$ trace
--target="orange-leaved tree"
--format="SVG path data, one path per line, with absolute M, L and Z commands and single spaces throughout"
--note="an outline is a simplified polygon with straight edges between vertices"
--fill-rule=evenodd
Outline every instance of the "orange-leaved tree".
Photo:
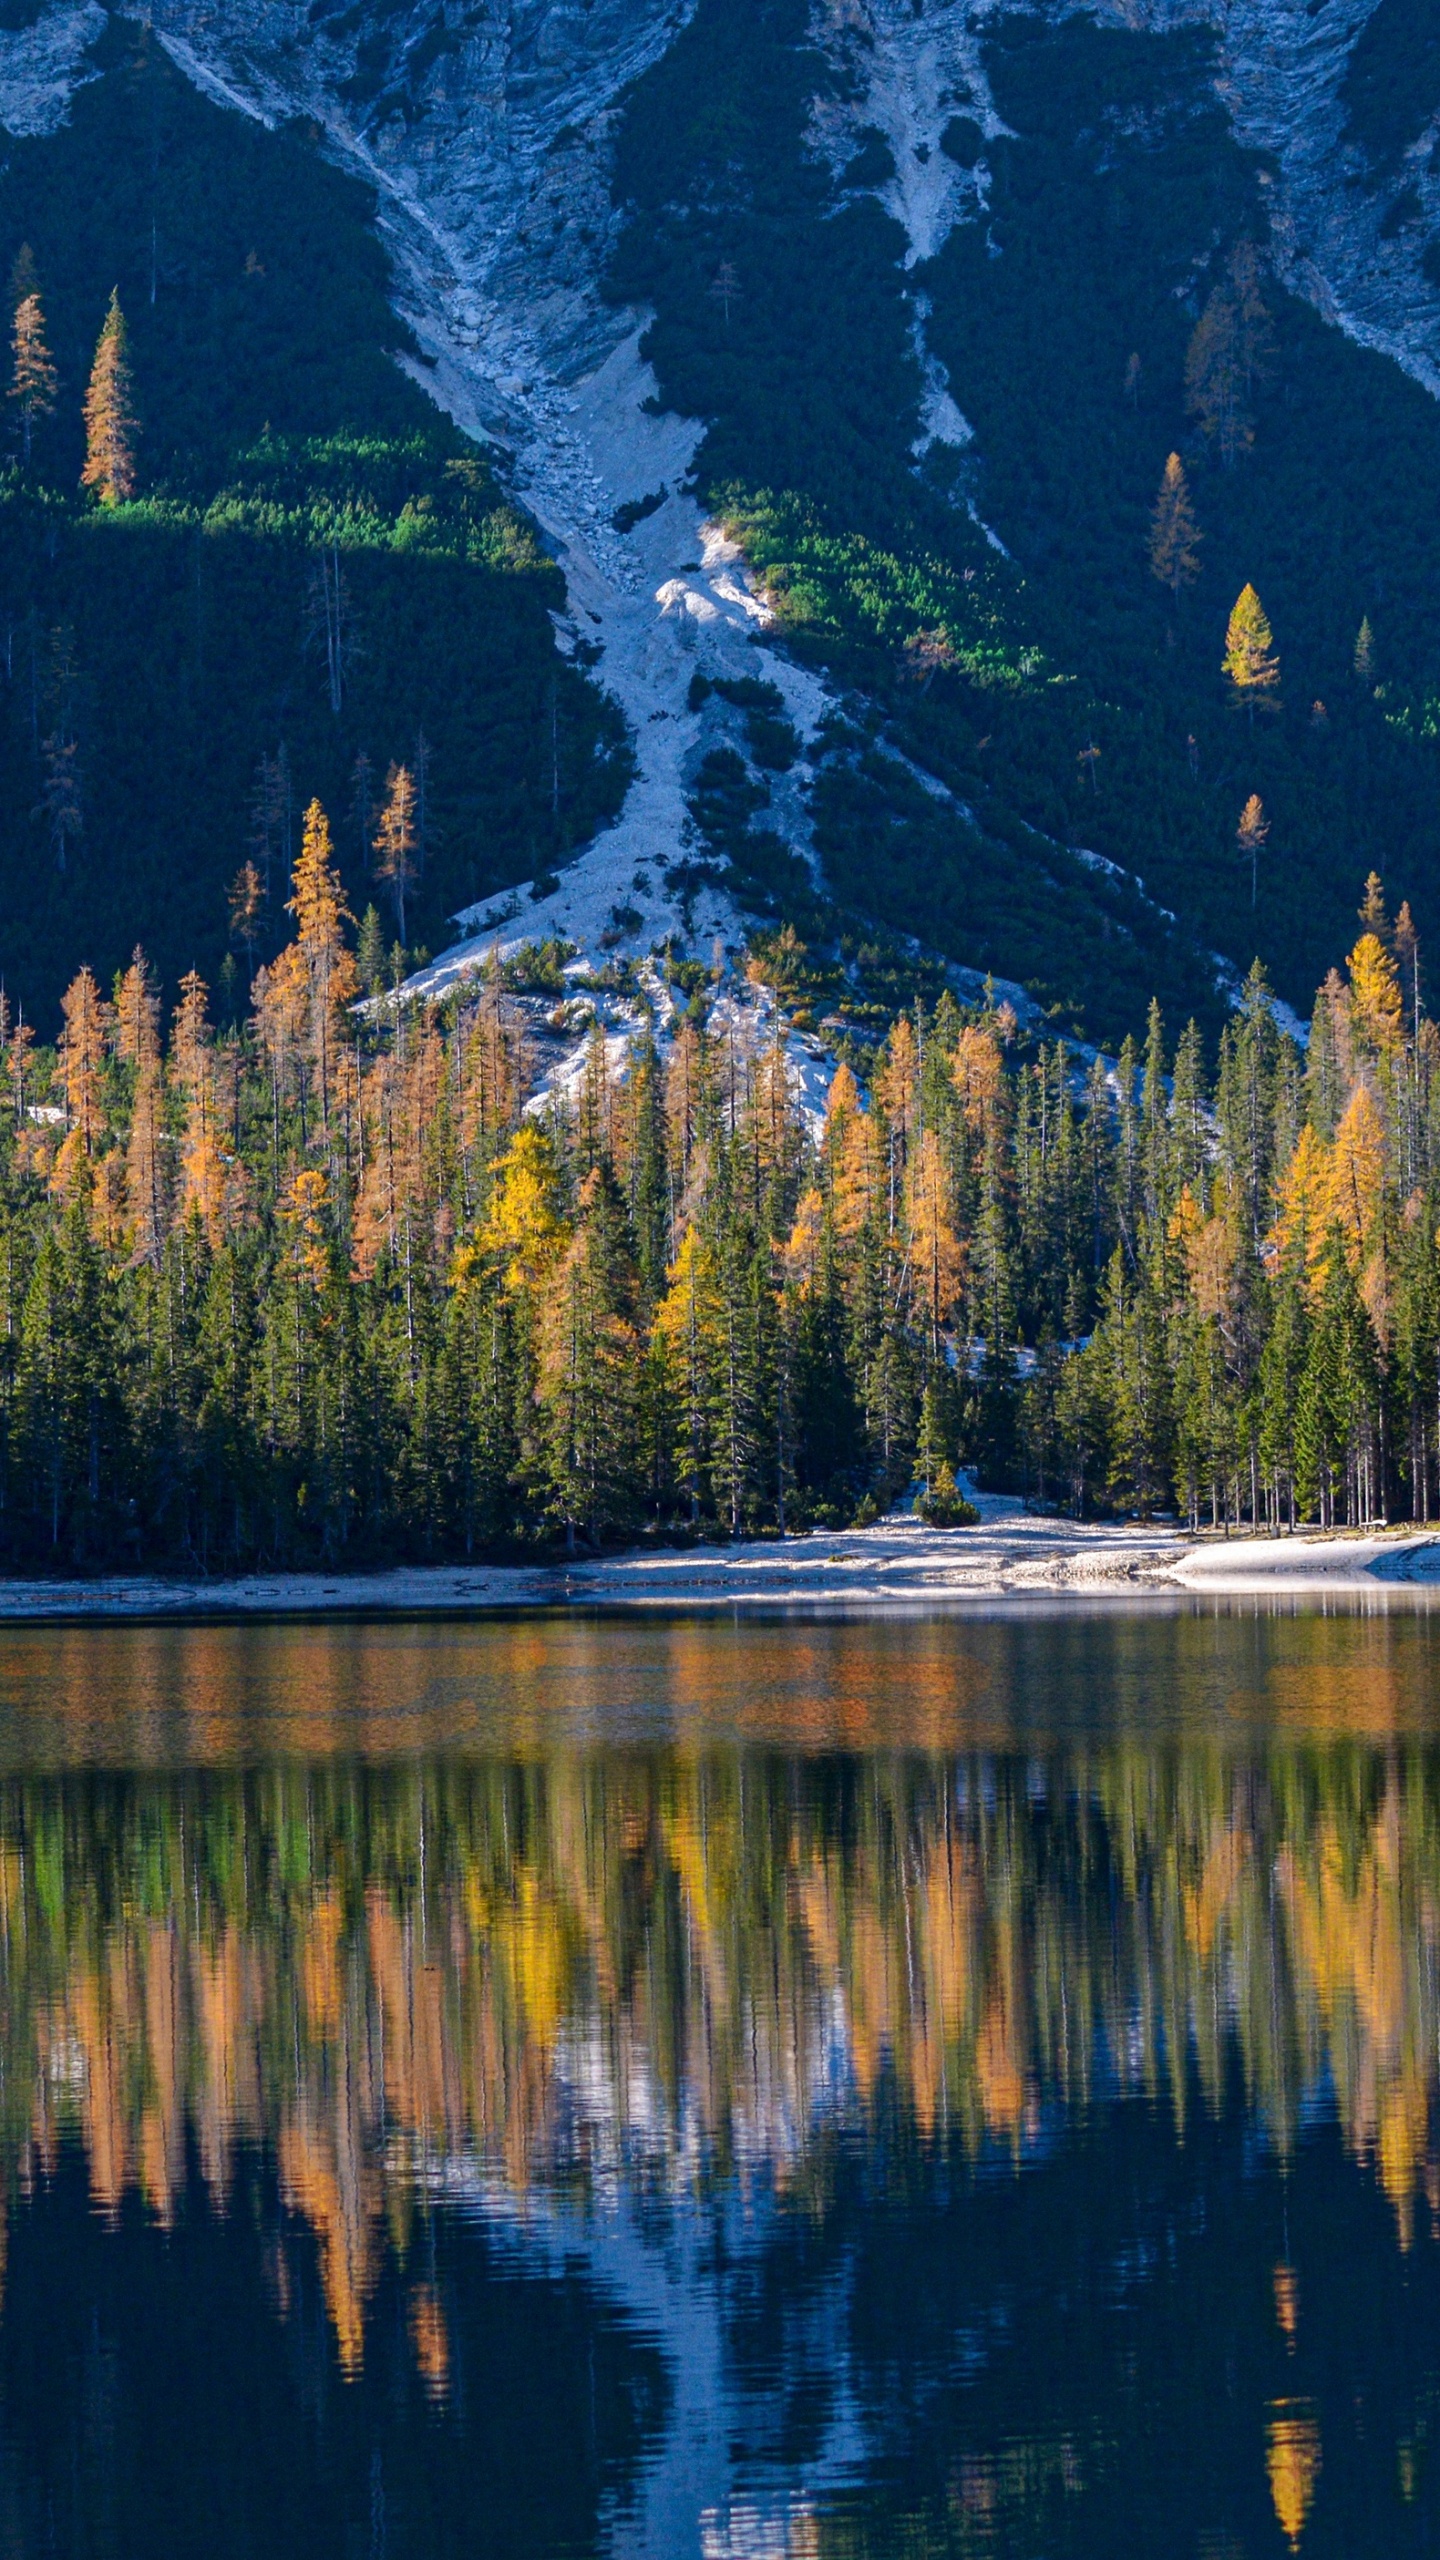
M 1177 602 L 1183 587 L 1193 582 L 1199 573 L 1199 545 L 1203 539 L 1191 500 L 1185 470 L 1178 454 L 1173 452 L 1167 458 L 1151 519 L 1149 557 L 1152 574 L 1169 589 Z
M 9 395 L 19 416 L 24 460 L 28 467 L 31 457 L 34 422 L 54 411 L 57 382 L 56 368 L 47 342 L 43 309 L 39 291 L 33 285 L 16 300 L 12 332 L 12 365 Z
M 96 490 L 103 505 L 114 505 L 134 496 L 137 484 L 135 444 L 140 430 L 128 352 L 128 335 L 117 293 L 113 290 L 96 350 L 84 405 L 87 446 L 82 485 Z

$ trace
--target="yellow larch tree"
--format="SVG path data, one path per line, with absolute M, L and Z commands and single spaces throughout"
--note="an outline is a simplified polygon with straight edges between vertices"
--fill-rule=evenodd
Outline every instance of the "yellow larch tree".
M 115 1012 L 115 1046 L 120 1061 L 135 1070 L 135 1092 L 126 1154 L 125 1217 L 135 1259 L 159 1267 L 167 1225 L 167 1191 L 162 1134 L 164 1106 L 159 1034 L 159 1005 L 144 952 L 137 946 L 118 987 Z
M 933 1354 L 941 1331 L 956 1306 L 964 1274 L 964 1254 L 951 1214 L 950 1185 L 942 1147 L 933 1129 L 925 1129 L 914 1146 L 907 1171 L 906 1208 L 912 1289 L 917 1306 L 922 1310 Z
M 1253 792 L 1246 800 L 1237 825 L 1236 842 L 1242 861 L 1248 861 L 1252 877 L 1252 909 L 1256 906 L 1258 895 L 1258 864 L 1260 854 L 1269 837 L 1270 829 L 1261 797 Z
M 126 1219 L 135 1260 L 158 1268 L 163 1255 L 168 1206 L 163 1129 L 163 1088 L 159 1062 L 153 1059 L 139 1068 L 126 1155 Z
M 1341 1119 L 1330 1154 L 1329 1210 L 1331 1223 L 1339 1227 L 1353 1268 L 1363 1268 L 1378 1245 L 1385 1181 L 1386 1145 L 1384 1125 L 1379 1107 L 1367 1083 L 1361 1081 L 1354 1087 Z
M 299 962 L 307 991 L 309 1046 L 315 1073 L 322 1137 L 329 1144 L 335 1052 L 341 1043 L 340 1016 L 359 990 L 355 961 L 344 940 L 343 926 L 354 921 L 346 904 L 334 857 L 329 821 L 320 800 L 313 798 L 306 810 L 287 911 L 295 917 Z
M 789 1235 L 780 1253 L 785 1281 L 803 1297 L 811 1295 L 822 1263 L 825 1234 L 825 1202 L 822 1190 L 812 1184 L 801 1194 Z
M 181 1150 L 181 1185 L 177 1211 L 182 1223 L 197 1216 L 213 1246 L 222 1242 L 227 1204 L 227 1168 L 219 1131 L 213 1041 L 208 1015 L 208 988 L 193 969 L 182 980 L 172 1027 L 171 1068 L 185 1102 L 186 1118 Z
M 885 1056 L 874 1083 L 875 1097 L 902 1144 L 907 1144 L 915 1122 L 919 1097 L 919 1051 L 913 1027 L 903 1013 L 895 1023 L 886 1046 Z
M 115 1013 L 115 1050 L 122 1063 L 142 1069 L 159 1061 L 159 1005 L 144 952 L 138 945 L 117 989 Z
M 1253 422 L 1244 398 L 1238 309 L 1234 295 L 1224 286 L 1217 286 L 1211 293 L 1188 344 L 1184 368 L 1185 405 L 1228 469 L 1253 440 Z
M 1265 1258 L 1273 1268 L 1287 1267 L 1297 1272 L 1312 1303 L 1317 1303 L 1324 1288 L 1327 1244 L 1331 1225 L 1333 1187 L 1330 1151 L 1308 1121 L 1303 1124 L 1289 1160 L 1278 1181 L 1276 1215 L 1265 1243 Z
M 1357 1048 L 1380 1058 L 1391 1058 L 1404 1044 L 1404 1005 L 1394 961 L 1377 933 L 1368 930 L 1358 940 L 1348 959 L 1350 1026 Z
M 86 456 L 81 485 L 96 491 L 103 505 L 115 505 L 134 496 L 137 484 L 135 447 L 139 429 L 128 351 L 128 336 L 116 289 L 112 294 L 97 346 L 84 405 Z
M 1187 478 L 1179 454 L 1172 452 L 1167 459 L 1152 514 L 1149 542 L 1149 558 L 1152 574 L 1178 600 L 1183 589 L 1199 576 L 1199 546 L 1203 539 L 1191 500 Z
M 1230 613 L 1221 668 L 1232 686 L 1232 699 L 1237 707 L 1244 708 L 1252 722 L 1257 703 L 1268 708 L 1278 707 L 1281 668 L 1271 626 L 1256 588 L 1247 582 Z
M 403 946 L 406 939 L 406 908 L 409 889 L 415 881 L 418 834 L 416 785 L 409 767 L 392 763 L 387 770 L 385 794 L 373 843 L 375 857 L 374 876 L 388 888 L 396 914 L 399 938 Z
M 953 1054 L 951 1074 L 967 1130 L 982 1143 L 991 1133 L 1004 1096 L 1004 1072 L 1000 1048 L 992 1032 L 981 1025 L 964 1025 L 958 1036 Z
M 478 1243 L 480 1252 L 499 1258 L 506 1287 L 519 1294 L 543 1284 L 568 1238 L 569 1228 L 561 1212 L 559 1173 L 552 1139 L 532 1120 L 524 1122 L 495 1166 L 495 1187 Z
M 31 289 L 17 301 L 12 327 L 12 367 L 8 393 L 20 422 L 23 458 L 27 469 L 31 459 L 33 432 L 36 421 L 54 412 L 57 383 L 56 368 L 47 342 L 43 307 L 38 289 Z
M 852 1243 L 869 1221 L 882 1216 L 887 1186 L 886 1143 L 884 1127 L 874 1112 L 852 1111 L 832 1121 L 827 1153 L 830 1169 L 832 1209 L 836 1236 L 843 1242 Z
M 1187 1183 L 1169 1223 L 1169 1239 L 1182 1251 L 1186 1286 L 1191 1307 L 1202 1320 L 1223 1323 L 1231 1312 L 1234 1275 L 1240 1247 L 1236 1222 L 1222 1197 L 1207 1216 Z
M 97 1155 L 103 1127 L 101 1087 L 109 1015 L 91 970 L 83 966 L 62 997 L 63 1027 L 59 1044 L 67 1127 L 51 1179 L 56 1190 L 67 1196 Z

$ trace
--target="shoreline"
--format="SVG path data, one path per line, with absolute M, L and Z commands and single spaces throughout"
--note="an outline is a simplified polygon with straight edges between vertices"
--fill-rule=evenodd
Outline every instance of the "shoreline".
M 1264 1595 L 1381 1594 L 1401 1588 L 1440 1590 L 1440 1527 L 1227 1538 L 1131 1524 L 1091 1526 L 1027 1515 L 1019 1504 L 984 1498 L 979 1526 L 943 1532 L 903 1515 L 863 1529 L 677 1550 L 628 1550 L 611 1557 L 545 1565 L 399 1567 L 383 1571 L 277 1573 L 206 1579 L 145 1575 L 0 1580 L 0 1624 L 458 1616 L 553 1610 L 773 1611 L 779 1608 L 932 1611 L 993 1599 L 1049 1601 Z

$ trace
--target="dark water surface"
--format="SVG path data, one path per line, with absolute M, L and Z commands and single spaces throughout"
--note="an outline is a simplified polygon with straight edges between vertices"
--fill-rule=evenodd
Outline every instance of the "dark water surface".
M 1440 2550 L 1440 1609 L 1378 1605 L 1359 1614 L 1189 1607 L 862 1624 L 532 1620 L 484 1625 L 58 1629 L 0 1633 L 0 2553 L 315 2560 L 612 2553 L 768 2560 L 951 2553 L 1163 2560 Z

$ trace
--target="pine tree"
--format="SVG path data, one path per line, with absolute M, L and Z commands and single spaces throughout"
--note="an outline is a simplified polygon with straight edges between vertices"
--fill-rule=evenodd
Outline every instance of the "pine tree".
M 1190 497 L 1188 483 L 1179 455 L 1172 452 L 1167 460 L 1152 514 L 1149 544 L 1150 571 L 1178 602 L 1183 588 L 1199 576 L 1198 548 L 1202 538 Z
M 1358 682 L 1367 689 L 1373 688 L 1376 676 L 1376 653 L 1373 630 L 1367 614 L 1363 615 L 1356 638 L 1353 655 L 1353 669 Z
M 87 449 L 81 484 L 97 491 L 102 504 L 113 505 L 133 497 L 137 484 L 135 447 L 139 429 L 128 351 L 128 338 L 117 290 L 113 291 L 97 347 L 84 405 Z
M 1233 689 L 1233 702 L 1247 710 L 1252 723 L 1257 702 L 1270 709 L 1279 707 L 1280 664 L 1268 618 L 1254 586 L 1247 583 L 1230 614 L 1222 665 Z
M 32 287 L 17 300 L 12 329 L 12 367 L 9 395 L 20 421 L 23 458 L 27 469 L 31 461 L 33 432 L 36 421 L 54 412 L 57 383 L 56 370 L 46 337 L 43 307 L 38 290 Z

